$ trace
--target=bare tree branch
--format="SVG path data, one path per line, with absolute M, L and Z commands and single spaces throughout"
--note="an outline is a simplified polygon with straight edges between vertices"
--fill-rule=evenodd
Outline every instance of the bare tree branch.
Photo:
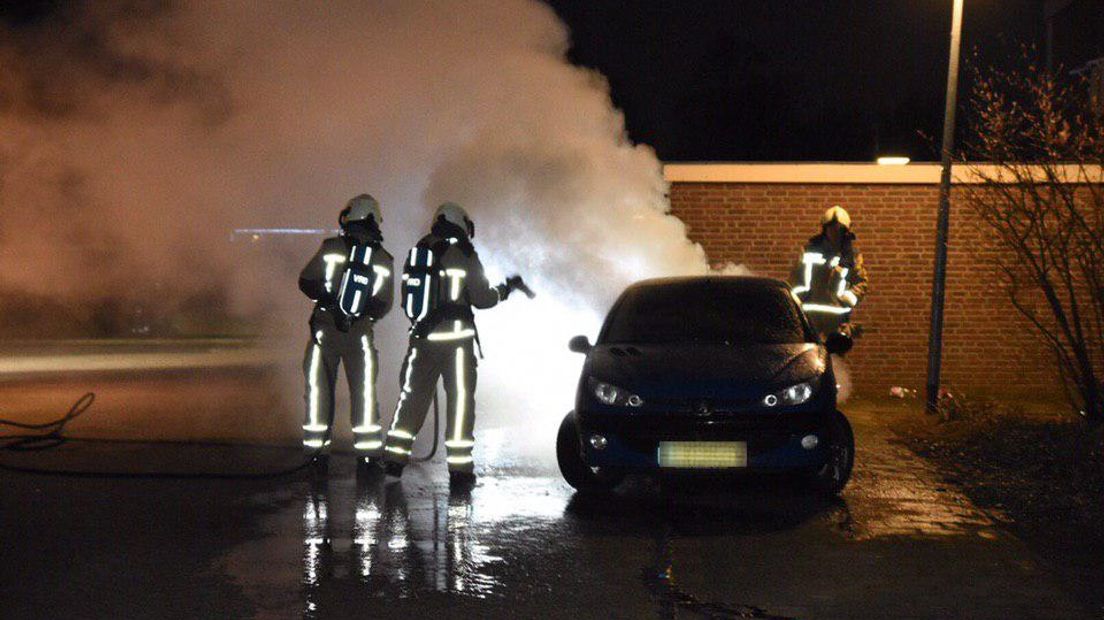
M 1104 422 L 1104 326 L 1104 172 L 1104 115 L 1094 110 L 1084 82 L 1062 83 L 1029 63 L 1027 69 L 1016 71 L 978 71 L 970 106 L 976 129 L 960 159 L 979 180 L 963 192 L 966 201 L 996 251 L 988 254 L 1001 277 L 1010 302 L 1055 354 L 1057 370 L 1072 405 L 1090 420 Z M 969 161 L 986 161 L 987 167 L 970 165 Z

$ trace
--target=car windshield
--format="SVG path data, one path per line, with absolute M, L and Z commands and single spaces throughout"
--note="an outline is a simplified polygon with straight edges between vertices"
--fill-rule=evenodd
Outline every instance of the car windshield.
M 787 344 L 808 342 L 806 331 L 798 307 L 785 289 L 771 281 L 735 278 L 704 278 L 692 280 L 675 281 L 631 288 L 622 296 L 607 319 L 600 341 L 605 344 L 662 344 L 685 343 L 741 345 L 756 344 Z

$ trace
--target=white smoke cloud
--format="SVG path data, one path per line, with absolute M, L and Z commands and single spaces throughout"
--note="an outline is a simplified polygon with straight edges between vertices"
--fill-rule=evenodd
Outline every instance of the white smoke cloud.
M 259 3 L 196 0 L 135 14 L 129 4 L 92 4 L 72 22 L 79 34 L 94 34 L 95 53 L 80 61 L 78 43 L 54 32 L 22 33 L 0 51 L 0 75 L 12 78 L 0 93 L 0 209 L 0 288 L 34 293 L 82 295 L 112 291 L 122 296 L 155 282 L 169 282 L 164 301 L 215 285 L 227 289 L 236 310 L 267 315 L 270 339 L 288 345 L 288 432 L 296 430 L 301 382 L 295 374 L 309 307 L 294 286 L 306 253 L 245 257 L 225 239 L 238 226 L 332 226 L 345 199 L 366 190 L 382 201 L 386 246 L 400 257 L 425 230 L 434 205 L 449 198 L 468 208 L 477 224 L 476 246 L 494 277 L 521 272 L 540 296 L 516 301 L 477 316 L 488 358 L 480 365 L 480 428 L 521 421 L 550 448 L 550 431 L 572 402 L 580 358 L 566 351 L 567 337 L 581 333 L 594 336 L 603 313 L 624 286 L 640 278 L 706 272 L 703 250 L 687 240 L 683 224 L 669 214 L 661 166 L 650 148 L 629 143 L 602 76 L 566 62 L 569 34 L 550 8 L 533 0 L 334 1 L 321 4 L 282 0 Z M 406 321 L 397 310 L 378 328 L 382 354 L 381 396 L 385 419 L 392 413 Z M 65 76 L 67 86 L 51 91 L 49 73 Z

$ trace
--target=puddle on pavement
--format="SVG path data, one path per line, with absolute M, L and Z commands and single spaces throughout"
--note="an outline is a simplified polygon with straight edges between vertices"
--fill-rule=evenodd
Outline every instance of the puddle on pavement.
M 286 610 L 290 601 L 285 598 L 271 599 L 271 592 L 287 591 L 288 583 L 301 584 L 301 612 L 308 618 L 321 610 L 328 599 L 339 597 L 376 598 L 406 598 L 432 592 L 482 598 L 503 593 L 499 575 L 506 561 L 494 548 L 540 557 L 539 538 L 527 534 L 562 518 L 571 490 L 551 477 L 482 477 L 475 488 L 465 493 L 450 493 L 445 482 L 428 479 L 411 467 L 402 483 L 384 483 L 379 479 L 358 485 L 352 477 L 295 485 L 300 489 L 267 501 L 298 504 L 295 510 L 283 510 L 261 524 L 269 535 L 235 549 L 222 563 L 250 598 L 269 610 Z M 288 545 L 297 539 L 299 550 L 293 554 Z
M 307 614 L 316 611 L 328 579 L 346 580 L 369 586 L 373 592 L 405 596 L 424 590 L 484 597 L 492 593 L 496 585 L 492 566 L 502 559 L 491 554 L 487 546 L 480 543 L 472 505 L 451 499 L 442 502 L 434 501 L 426 508 L 412 507 L 398 486 L 379 494 L 356 494 L 351 536 L 346 540 L 331 521 L 327 491 L 313 492 L 307 497 L 303 515 L 304 546 L 302 558 L 302 582 L 305 592 Z
M 329 481 L 295 483 L 282 497 L 268 500 L 288 505 L 262 524 L 270 535 L 238 548 L 223 563 L 251 599 L 274 612 L 294 608 L 307 617 L 323 615 L 323 610 L 347 607 L 351 600 L 411 598 L 430 593 L 478 598 L 517 596 L 518 579 L 533 579 L 528 566 L 552 558 L 572 557 L 571 548 L 615 533 L 658 547 L 652 565 L 636 564 L 645 592 L 662 615 L 673 617 L 681 612 L 721 618 L 781 618 L 747 600 L 737 604 L 713 601 L 680 587 L 677 576 L 695 568 L 680 565 L 671 555 L 671 541 L 712 535 L 741 536 L 797 529 L 813 521 L 842 540 L 860 541 L 889 536 L 943 536 L 977 531 L 989 522 L 975 510 L 941 494 L 934 500 L 937 486 L 925 471 L 908 475 L 875 460 L 846 495 L 854 501 L 817 500 L 793 488 L 780 493 L 770 480 L 736 494 L 696 489 L 674 494 L 646 481 L 613 499 L 592 500 L 575 494 L 557 477 L 546 471 L 498 469 L 480 477 L 478 485 L 468 493 L 450 493 L 439 466 L 409 468 L 401 484 L 376 480 L 359 485 L 352 476 L 333 475 Z M 526 587 L 549 588 L 551 583 L 528 582 Z M 298 592 L 288 591 L 289 583 L 301 584 Z

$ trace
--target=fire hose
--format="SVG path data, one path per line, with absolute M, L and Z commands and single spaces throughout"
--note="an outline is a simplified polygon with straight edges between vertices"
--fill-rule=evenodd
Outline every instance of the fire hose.
M 72 477 L 135 479 L 203 479 L 226 480 L 256 480 L 283 477 L 302 471 L 316 462 L 324 449 L 318 447 L 301 462 L 291 467 L 273 471 L 249 473 L 199 472 L 131 472 L 51 469 L 8 464 L 0 461 L 0 470 L 18 473 Z M 0 436 L 0 452 L 39 452 L 59 447 L 68 442 L 90 442 L 104 441 L 62 435 L 66 425 L 86 412 L 95 401 L 95 392 L 87 392 L 75 401 L 65 415 L 52 421 L 36 424 L 19 422 L 14 420 L 0 419 L 0 427 L 6 426 L 22 430 L 43 432 L 25 433 Z M 439 442 L 438 438 L 440 419 L 438 393 L 435 388 L 433 403 L 434 420 L 432 448 L 426 456 L 412 458 L 412 462 L 423 463 L 431 461 L 437 453 Z
M 209 480 L 255 480 L 276 478 L 290 475 L 305 469 L 316 461 L 322 452 L 321 447 L 310 454 L 301 462 L 291 467 L 273 471 L 250 473 L 198 472 L 131 472 L 53 469 L 16 465 L 0 462 L 0 470 L 16 473 L 85 478 Z M 68 424 L 86 412 L 95 400 L 95 392 L 87 392 L 76 400 L 65 415 L 49 422 L 33 424 L 4 419 L 0 419 L 0 425 L 23 430 L 44 432 L 15 434 L 0 436 L 0 452 L 35 452 L 53 449 L 69 442 L 97 442 L 102 440 L 86 439 L 66 436 L 61 433 Z
M 411 457 L 411 461 L 417 463 L 422 463 L 429 462 L 437 453 L 439 441 L 440 423 L 439 400 L 438 398 L 439 392 L 435 385 L 433 400 L 433 414 L 434 418 L 433 431 L 433 442 L 430 452 L 425 457 Z M 521 292 L 529 299 L 534 299 L 536 295 L 520 276 L 512 276 L 507 282 L 512 288 Z
M 313 451 L 301 462 L 291 467 L 268 472 L 244 473 L 198 472 L 119 472 L 80 470 L 50 469 L 13 465 L 0 462 L 0 470 L 18 473 L 74 477 L 134 479 L 191 479 L 252 480 L 276 478 L 290 475 L 305 469 L 315 463 L 323 454 L 324 446 Z M 23 433 L 0 436 L 0 452 L 37 452 L 56 448 L 68 442 L 87 442 L 104 441 L 67 436 L 61 433 L 68 424 L 85 413 L 94 403 L 96 396 L 94 392 L 87 392 L 75 401 L 64 415 L 54 420 L 39 424 L 21 422 L 0 418 L 0 425 L 28 431 L 44 431 L 33 433 Z M 440 419 L 438 391 L 435 386 L 433 400 L 433 440 L 430 452 L 424 457 L 412 457 L 411 461 L 418 463 L 430 462 L 435 456 L 439 445 Z M 532 300 L 536 294 L 526 285 L 520 276 L 515 276 L 511 285 Z

